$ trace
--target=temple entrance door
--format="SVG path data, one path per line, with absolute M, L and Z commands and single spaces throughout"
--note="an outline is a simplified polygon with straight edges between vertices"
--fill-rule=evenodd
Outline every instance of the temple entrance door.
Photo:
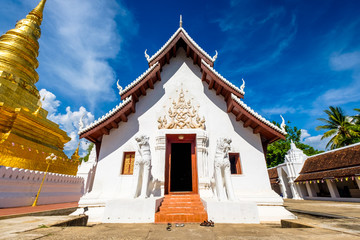
M 198 193 L 197 179 L 197 175 L 195 142 L 196 134 L 167 134 L 166 153 L 166 161 L 165 184 L 165 194 L 189 194 Z

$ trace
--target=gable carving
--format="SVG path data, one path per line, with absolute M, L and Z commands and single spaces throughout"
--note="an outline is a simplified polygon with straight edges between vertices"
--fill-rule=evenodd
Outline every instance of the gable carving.
M 158 129 L 184 129 L 189 128 L 193 129 L 198 128 L 205 129 L 205 117 L 200 118 L 198 114 L 198 108 L 193 107 L 191 100 L 186 101 L 183 89 L 181 89 L 179 96 L 178 101 L 173 100 L 172 104 L 173 105 L 169 107 L 168 114 L 163 116 L 164 117 L 159 117 L 158 121 L 159 125 L 158 124 Z

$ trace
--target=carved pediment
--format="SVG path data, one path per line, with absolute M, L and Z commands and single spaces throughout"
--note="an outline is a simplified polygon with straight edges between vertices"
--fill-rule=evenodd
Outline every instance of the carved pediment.
M 159 123 L 158 128 L 161 129 L 181 129 L 192 128 L 190 129 L 198 128 L 205 129 L 205 119 L 203 116 L 202 120 L 198 114 L 198 108 L 193 107 L 191 100 L 186 101 L 183 90 L 182 88 L 179 95 L 178 101 L 173 100 L 171 107 L 169 107 L 168 114 L 162 117 L 159 117 L 158 122 Z

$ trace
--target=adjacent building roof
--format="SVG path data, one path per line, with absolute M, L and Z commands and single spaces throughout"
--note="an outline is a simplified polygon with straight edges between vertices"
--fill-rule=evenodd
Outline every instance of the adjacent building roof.
M 295 181 L 300 181 L 315 180 L 331 178 L 346 177 L 360 175 L 360 143 L 352 145 L 323 153 L 309 157 L 305 162 L 299 176 Z

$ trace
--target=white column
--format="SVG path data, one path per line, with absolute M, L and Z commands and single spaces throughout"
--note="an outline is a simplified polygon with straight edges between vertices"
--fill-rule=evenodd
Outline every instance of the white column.
M 359 180 L 360 176 L 355 176 L 356 182 L 358 186 L 359 190 L 360 188 L 360 178 Z
M 297 187 L 293 180 L 289 180 L 289 183 L 290 187 L 293 197 L 293 199 L 297 200 L 302 199 L 299 194 L 299 190 L 298 185 Z
M 332 198 L 337 199 L 335 198 L 340 198 L 340 196 L 337 188 L 335 183 L 330 181 L 330 180 L 327 179 L 326 181 L 331 197 Z
M 314 186 L 312 186 L 308 183 L 306 183 L 306 187 L 309 195 L 309 197 L 317 197 L 317 195 L 313 187 Z
M 165 168 L 165 159 L 166 143 L 166 139 L 165 135 L 161 135 L 156 137 L 155 153 L 155 157 L 156 156 L 158 157 L 155 159 L 157 162 L 154 161 L 155 164 L 154 164 L 152 172 L 154 176 L 153 177 L 158 179 L 160 182 L 164 182 Z

